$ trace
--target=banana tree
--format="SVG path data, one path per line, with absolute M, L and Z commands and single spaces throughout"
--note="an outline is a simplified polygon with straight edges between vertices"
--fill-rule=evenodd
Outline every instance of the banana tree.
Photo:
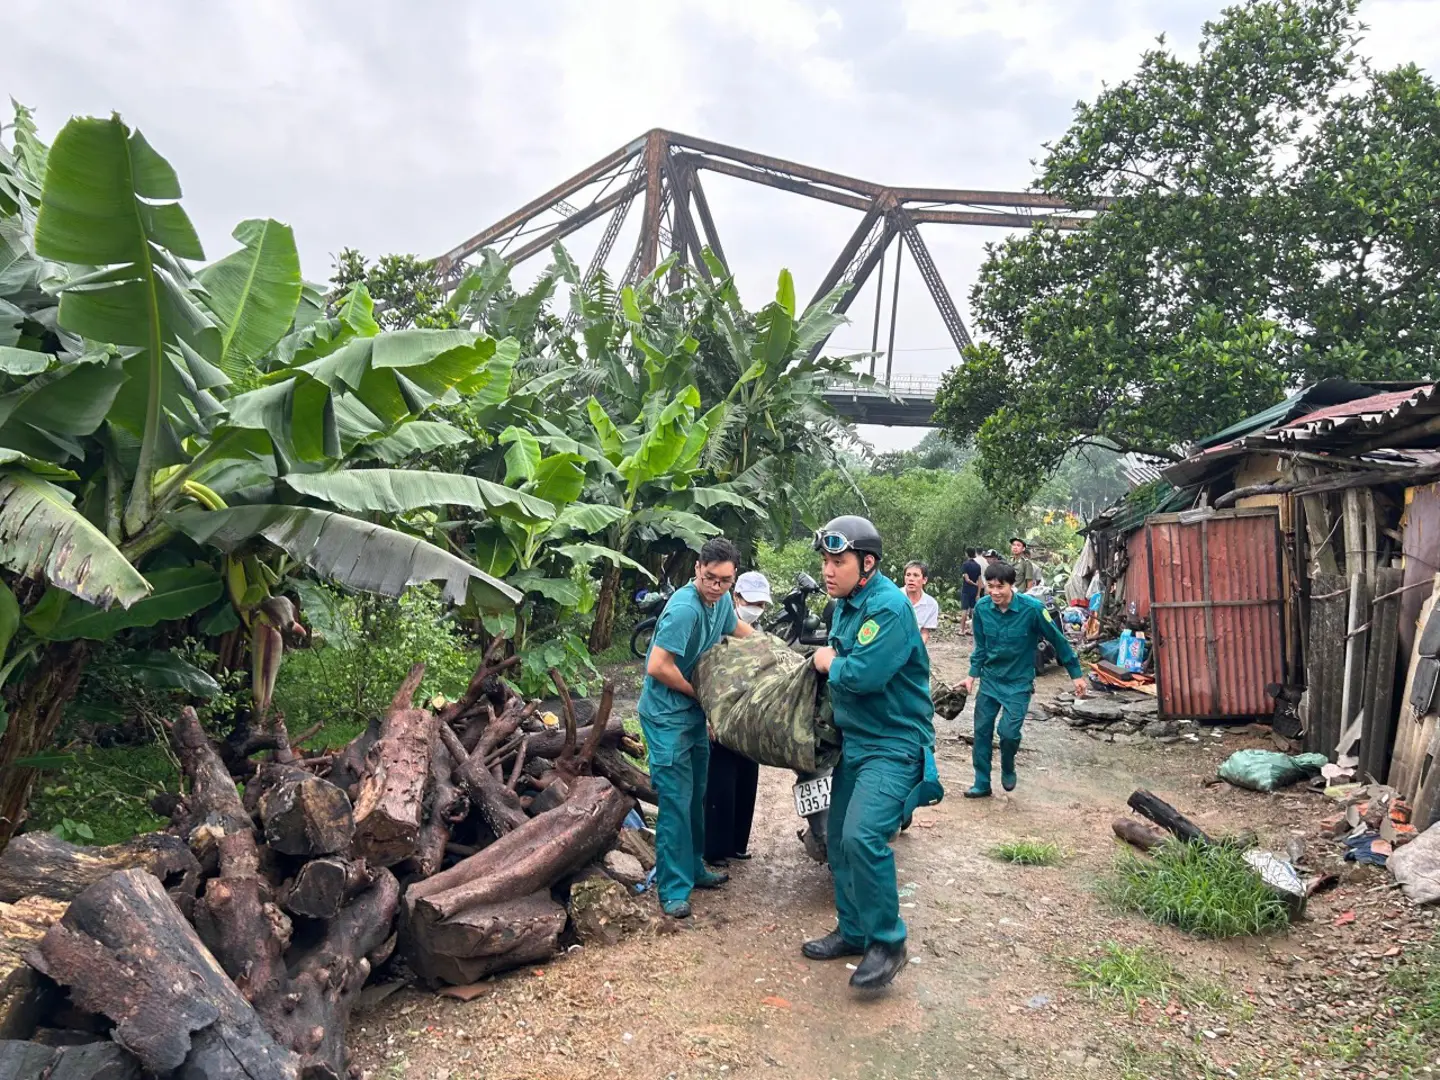
M 301 568 L 353 587 L 396 596 L 412 583 L 437 581 L 448 599 L 490 609 L 513 606 L 520 594 L 465 559 L 416 537 L 404 519 L 419 507 L 446 500 L 529 521 L 555 516 L 543 501 L 465 477 L 378 469 L 347 473 L 344 466 L 375 448 L 381 458 L 416 417 L 490 383 L 513 349 L 473 331 L 411 330 L 380 334 L 367 295 L 356 289 L 333 320 L 317 320 L 318 307 L 300 277 L 291 230 L 273 221 L 246 221 L 235 231 L 241 249 L 196 274 L 187 263 L 204 258 L 173 170 L 142 136 L 114 118 L 70 120 L 51 147 L 0 156 L 0 571 L 0 701 L 8 717 L 0 742 L 0 843 L 20 824 L 33 773 L 22 763 L 47 746 L 83 670 L 90 641 L 139 625 L 189 616 L 214 602 L 225 586 L 244 620 L 277 630 L 272 597 L 286 573 Z M 184 581 L 171 573 L 177 556 L 190 571 Z M 256 651 L 262 664 L 275 659 L 268 645 Z

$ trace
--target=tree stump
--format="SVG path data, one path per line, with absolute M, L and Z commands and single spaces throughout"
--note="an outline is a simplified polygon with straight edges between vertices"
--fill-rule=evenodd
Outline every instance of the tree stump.
M 376 866 L 391 866 L 415 855 L 418 847 L 430 774 L 430 748 L 438 727 L 435 716 L 426 710 L 409 707 L 425 667 L 418 663 L 402 686 L 382 724 L 381 735 L 369 752 L 365 771 L 358 784 L 354 808 L 355 830 L 353 853 Z
M 337 915 L 348 900 L 371 885 L 377 876 L 363 861 L 353 862 L 337 857 L 327 857 L 312 860 L 304 864 L 292 879 L 280 891 L 278 901 L 283 909 L 293 914 L 309 918 L 330 919 Z
M 258 800 L 258 810 L 266 844 L 275 850 L 287 855 L 313 857 L 344 851 L 350 846 L 355 832 L 355 823 L 349 798 L 341 788 L 294 766 L 269 765 L 262 772 L 276 774 Z
M 558 951 L 558 939 L 567 922 L 566 909 L 552 900 L 547 888 L 518 899 L 479 905 L 436 927 L 434 931 L 421 937 L 406 955 L 417 975 L 432 986 L 441 984 L 466 985 L 496 972 L 548 959 Z

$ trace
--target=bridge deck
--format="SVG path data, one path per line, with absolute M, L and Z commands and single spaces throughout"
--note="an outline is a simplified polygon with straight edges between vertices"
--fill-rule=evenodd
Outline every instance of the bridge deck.
M 932 376 L 893 376 L 888 388 L 859 388 L 833 382 L 824 395 L 825 401 L 841 415 L 855 423 L 890 426 L 926 427 L 933 426 L 934 401 L 940 380 Z

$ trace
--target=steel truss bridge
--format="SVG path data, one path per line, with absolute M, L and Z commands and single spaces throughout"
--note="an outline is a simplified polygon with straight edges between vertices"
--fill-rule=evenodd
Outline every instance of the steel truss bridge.
M 958 352 L 972 340 L 917 226 L 925 224 L 1026 228 L 1047 224 L 1064 229 L 1081 228 L 1104 201 L 1082 207 L 1041 193 L 888 186 L 658 128 L 625 145 L 438 257 L 433 265 L 446 289 L 454 289 L 465 273 L 467 260 L 491 247 L 513 267 L 547 251 L 557 242 L 595 222 L 606 222 L 585 274 L 586 281 L 608 266 L 627 217 L 638 204 L 641 217 L 638 241 L 616 282 L 631 285 L 652 272 L 666 256 L 708 278 L 712 275 L 700 252 L 706 248 L 728 269 L 728 260 L 702 185 L 702 174 L 715 173 L 853 209 L 861 215 L 856 228 L 844 242 L 809 303 L 813 303 L 841 284 L 850 285 L 837 307 L 843 314 L 877 267 L 879 271 L 872 353 L 879 355 L 880 314 L 888 249 L 895 247 L 889 340 L 884 356 L 883 379 L 893 394 L 834 387 L 826 400 L 856 422 L 897 426 L 929 426 L 938 379 L 895 374 L 893 367 L 895 323 L 902 257 L 907 249 Z M 880 376 L 872 357 L 870 373 Z

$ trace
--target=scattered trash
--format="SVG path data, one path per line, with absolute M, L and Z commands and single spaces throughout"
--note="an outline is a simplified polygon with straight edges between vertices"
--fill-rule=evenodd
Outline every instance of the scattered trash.
M 898 897 L 903 900 L 907 899 L 915 894 L 918 889 L 918 884 L 914 882 L 908 882 L 901 887 L 898 892 Z
M 1340 802 L 1347 802 L 1353 797 L 1361 794 L 1365 789 L 1365 785 L 1357 783 L 1350 783 L 1338 785 L 1331 785 L 1324 788 L 1324 793 L 1327 797 Z
M 447 986 L 437 992 L 437 996 L 452 998 L 467 1003 L 489 992 L 492 987 L 490 983 L 477 982 L 460 986 Z
M 645 822 L 637 810 L 633 809 L 629 811 L 622 823 L 622 828 L 640 830 L 644 830 L 646 827 Z
M 1350 924 L 1356 921 L 1357 916 L 1355 910 L 1347 910 L 1336 917 L 1333 924 L 1338 927 Z
M 1051 1002 L 1050 996 L 1046 994 L 1037 994 L 1028 999 L 1026 1002 L 1027 1007 L 1031 1009 L 1040 1009 L 1048 1006 Z
M 1254 849 L 1244 852 L 1244 859 L 1259 875 L 1266 885 L 1279 894 L 1292 909 L 1292 915 L 1298 915 L 1303 909 L 1309 894 L 1305 884 L 1293 865 L 1284 858 L 1273 853 Z
M 1348 837 L 1344 841 L 1346 850 L 1344 859 L 1355 863 L 1381 866 L 1385 866 L 1391 851 L 1391 845 L 1380 838 L 1378 832 L 1368 831 Z
M 1440 899 L 1440 825 L 1434 825 L 1395 852 L 1386 865 L 1407 897 L 1417 904 L 1432 903 Z
M 783 997 L 775 996 L 768 996 L 761 999 L 762 1005 L 778 1009 L 789 1010 L 791 1007 L 791 1003 Z
M 1275 751 L 1255 749 L 1241 749 L 1230 755 L 1218 770 L 1220 778 L 1235 786 L 1255 791 L 1272 792 L 1299 782 L 1320 772 L 1327 763 L 1326 755 L 1315 753 L 1292 756 Z

